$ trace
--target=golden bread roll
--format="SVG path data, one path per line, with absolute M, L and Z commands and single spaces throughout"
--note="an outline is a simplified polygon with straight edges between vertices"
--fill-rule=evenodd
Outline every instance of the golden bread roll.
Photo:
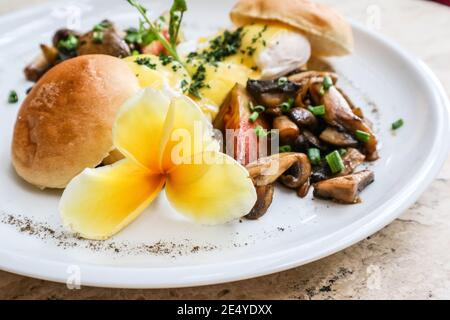
M 12 146 L 12 162 L 17 174 L 30 183 L 41 188 L 64 188 L 72 178 L 86 168 L 97 166 L 113 150 L 112 135 L 112 126 L 117 112 L 124 102 L 140 89 L 137 78 L 124 61 L 114 57 L 105 55 L 85 55 L 68 60 L 59 64 L 46 73 L 33 88 L 20 108 L 15 125 Z
M 311 44 L 313 55 L 322 56 L 336 56 L 345 55 L 351 53 L 353 49 L 353 37 L 351 27 L 342 15 L 329 7 L 322 4 L 312 2 L 308 0 L 239 0 L 232 10 L 230 14 L 231 19 L 235 25 L 240 26 L 248 25 L 255 22 L 268 22 L 281 23 L 297 29 L 307 37 Z

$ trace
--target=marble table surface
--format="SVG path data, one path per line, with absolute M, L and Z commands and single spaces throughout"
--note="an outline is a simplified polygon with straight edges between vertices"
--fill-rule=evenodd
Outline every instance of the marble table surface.
M 434 182 L 418 201 L 391 224 L 372 236 L 345 250 L 310 264 L 273 275 L 232 283 L 192 288 L 155 290 L 130 290 L 83 287 L 79 290 L 68 290 L 65 285 L 29 278 L 0 271 L 0 298 L 5 299 L 162 299 L 358 299 L 450 299 L 450 157 Z M 368 26 L 393 39 L 426 62 L 442 82 L 448 95 L 450 93 L 450 8 L 429 1 L 417 0 L 343 0 L 339 1 L 321 0 L 334 6 L 347 16 Z M 0 15 L 44 0 L 18 0 L 14 1 L 0 0 Z

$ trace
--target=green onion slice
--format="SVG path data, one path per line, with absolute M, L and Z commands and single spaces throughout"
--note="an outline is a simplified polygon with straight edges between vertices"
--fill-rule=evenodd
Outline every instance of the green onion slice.
M 396 130 L 403 126 L 404 125 L 404 121 L 403 119 L 399 119 L 393 123 L 392 124 L 391 126 L 392 130 Z
M 254 130 L 256 135 L 259 137 L 264 137 L 268 135 L 268 134 L 264 128 L 260 125 L 258 125 Z
M 292 147 L 289 145 L 282 145 L 284 146 L 280 146 L 279 149 L 279 153 L 287 152 L 291 152 L 292 151 Z
M 363 142 L 368 142 L 370 138 L 370 134 L 366 132 L 360 130 L 356 130 L 355 135 L 356 139 Z
M 259 116 L 259 113 L 255 111 L 250 115 L 249 119 L 251 122 L 255 122 Z
M 252 111 L 255 111 L 260 113 L 265 111 L 265 107 L 261 105 L 257 105 L 253 107 Z
M 277 84 L 279 85 L 277 86 L 283 86 L 288 82 L 288 78 L 286 77 L 280 77 L 278 80 Z
M 308 107 L 309 111 L 315 115 L 316 116 L 320 116 L 325 115 L 325 107 L 324 105 L 321 105 L 317 106 L 310 106 Z
M 294 99 L 290 97 L 288 101 L 281 104 L 280 106 L 283 112 L 287 112 L 291 109 L 294 104 Z
M 18 95 L 16 91 L 15 90 L 11 90 L 8 97 L 8 103 L 13 104 L 13 103 L 17 103 L 18 101 Z
M 320 163 L 321 159 L 320 150 L 317 148 L 309 148 L 307 151 L 308 157 L 310 161 L 313 165 L 317 165 Z
M 331 78 L 332 77 L 326 76 L 323 79 L 323 87 L 325 91 L 329 89 L 332 85 L 333 87 L 333 82 Z
M 332 152 L 325 157 L 328 164 L 333 174 L 335 174 L 341 172 L 345 167 L 342 159 L 341 156 L 337 150 L 336 150 Z

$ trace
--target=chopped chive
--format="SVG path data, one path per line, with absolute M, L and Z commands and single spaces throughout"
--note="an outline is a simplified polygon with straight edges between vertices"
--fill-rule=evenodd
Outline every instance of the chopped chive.
M 264 128 L 260 125 L 259 125 L 254 129 L 256 136 L 260 137 L 264 137 L 268 135 L 268 134 Z
M 370 134 L 366 132 L 360 130 L 356 130 L 355 135 L 356 139 L 363 142 L 368 142 L 370 138 Z
M 340 172 L 344 169 L 344 164 L 342 159 L 341 156 L 337 150 L 336 150 L 332 152 L 325 157 L 328 164 L 333 174 Z
M 280 146 L 279 149 L 279 153 L 287 152 L 291 152 L 292 151 L 292 147 L 289 145 L 282 145 L 284 146 Z
M 333 82 L 331 78 L 332 77 L 326 76 L 323 79 L 323 88 L 325 91 L 329 89 L 332 85 L 333 87 Z
M 323 85 L 322 85 L 319 91 L 319 93 L 322 97 L 325 93 L 325 90 Z
M 286 77 L 280 77 L 278 80 L 277 84 L 279 85 L 277 86 L 281 86 L 279 87 L 286 85 L 284 84 L 288 83 L 288 78 Z
M 289 111 L 292 107 L 294 104 L 294 100 L 295 99 L 291 98 L 290 97 L 288 101 L 281 104 L 280 106 L 282 111 L 285 112 Z
M 392 124 L 391 126 L 392 130 L 396 130 L 403 126 L 404 124 L 404 123 L 403 119 L 399 119 L 393 123 Z
M 260 113 L 265 111 L 265 107 L 261 105 L 256 105 L 258 106 L 254 106 L 252 111 L 255 111 Z
M 8 103 L 13 104 L 18 102 L 18 95 L 16 91 L 15 90 L 11 90 L 8 97 Z
M 315 115 L 316 116 L 320 116 L 325 115 L 325 107 L 324 105 L 321 105 L 317 106 L 310 106 L 308 107 L 309 111 Z
M 309 161 L 310 159 L 311 164 L 316 165 L 318 165 L 319 164 L 321 159 L 320 150 L 317 148 L 310 148 L 307 150 Z
M 259 113 L 255 111 L 250 115 L 249 119 L 251 122 L 255 122 L 259 116 Z
M 100 44 L 103 43 L 103 31 L 94 31 L 92 35 L 92 39 L 94 43 Z
M 347 152 L 347 150 L 343 148 L 340 148 L 338 151 L 341 156 L 344 156 Z
M 68 38 L 62 39 L 58 42 L 57 47 L 61 49 L 71 50 L 75 50 L 77 48 L 78 44 L 78 39 L 75 35 L 71 34 L 67 37 Z

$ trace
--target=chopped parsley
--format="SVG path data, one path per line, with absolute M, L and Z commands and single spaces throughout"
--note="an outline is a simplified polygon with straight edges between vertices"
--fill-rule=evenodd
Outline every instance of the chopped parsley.
M 18 95 L 16 91 L 15 90 L 11 90 L 8 97 L 8 103 L 13 104 L 18 102 Z
M 239 52 L 242 42 L 242 38 L 243 28 L 239 28 L 234 31 L 229 31 L 227 30 L 222 34 L 218 36 L 210 41 L 210 47 L 206 49 L 200 53 L 190 53 L 187 59 L 199 58 L 203 60 L 208 63 L 212 63 L 213 64 L 222 61 L 226 58 L 235 54 Z
M 135 63 L 139 65 L 148 67 L 149 68 L 155 70 L 156 68 L 156 64 L 152 63 L 150 58 L 148 57 L 138 57 L 135 61 Z
M 192 77 L 192 82 L 190 86 L 189 87 L 188 92 L 192 95 L 198 98 L 201 98 L 199 90 L 207 86 L 205 84 L 206 74 L 206 70 L 204 66 L 205 65 L 200 65 Z
M 162 54 L 159 55 L 159 60 L 160 60 L 163 66 L 165 66 L 173 62 L 174 60 L 172 56 L 169 56 Z
M 189 90 L 189 84 L 187 80 L 185 79 L 183 79 L 180 84 L 181 86 L 182 92 L 185 93 Z

